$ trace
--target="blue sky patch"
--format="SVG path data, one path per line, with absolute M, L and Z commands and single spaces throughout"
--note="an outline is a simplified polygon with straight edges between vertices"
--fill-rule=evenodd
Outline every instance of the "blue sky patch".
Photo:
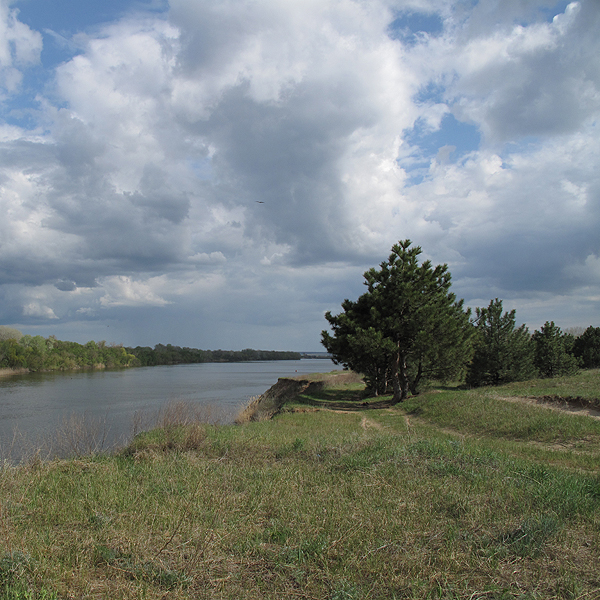
M 95 28 L 103 23 L 112 22 L 125 15 L 138 10 L 157 12 L 165 12 L 168 8 L 168 2 L 164 0 L 103 0 L 98 2 L 91 0 L 19 0 L 12 5 L 19 11 L 18 19 L 43 35 L 43 48 L 41 58 L 44 69 L 52 69 L 80 52 L 70 39 L 73 34 Z
M 409 159 L 402 160 L 402 165 L 408 175 L 407 185 L 416 185 L 422 182 L 427 176 L 431 162 L 435 157 L 444 162 L 456 163 L 463 155 L 478 149 L 481 140 L 481 136 L 476 126 L 458 121 L 452 114 L 448 113 L 443 117 L 439 130 L 432 131 L 422 119 L 417 120 L 413 128 L 404 131 L 403 139 L 414 149 Z
M 430 157 L 436 156 L 440 148 L 447 146 L 454 146 L 456 158 L 467 153 L 478 149 L 481 140 L 481 136 L 477 127 L 473 125 L 458 121 L 452 114 L 448 113 L 443 117 L 439 130 L 432 131 L 426 126 L 423 120 L 417 120 L 413 128 L 405 131 L 404 139 L 412 146 L 417 146 L 423 156 Z
M 393 39 L 398 39 L 411 46 L 417 44 L 421 34 L 427 34 L 434 37 L 440 34 L 443 30 L 443 21 L 437 14 L 415 13 L 404 13 L 396 18 L 388 27 L 388 35 Z
M 426 84 L 427 85 L 422 86 L 414 97 L 415 102 L 419 104 L 444 103 L 444 96 L 445 86 L 431 81 Z
M 561 14 L 565 12 L 566 8 L 571 2 L 573 0 L 561 0 L 551 7 L 547 7 L 543 6 L 539 7 L 539 12 L 543 14 L 547 22 L 551 22 L 556 15 Z
M 89 0 L 19 0 L 12 5 L 19 10 L 19 20 L 27 24 L 33 29 L 40 31 L 50 29 L 64 35 L 80 32 L 104 22 L 114 21 L 128 13 L 138 10 L 161 12 L 168 9 L 168 2 L 164 0 L 103 0 L 99 1 Z

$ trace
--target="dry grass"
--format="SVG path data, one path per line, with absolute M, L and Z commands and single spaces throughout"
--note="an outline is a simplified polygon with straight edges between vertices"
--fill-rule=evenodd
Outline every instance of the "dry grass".
M 250 399 L 248 404 L 244 407 L 239 412 L 236 416 L 234 422 L 238 425 L 242 425 L 253 421 L 260 420 L 255 417 L 258 413 L 258 409 L 261 402 L 261 396 L 255 396 Z M 271 416 L 264 416 L 263 419 L 267 419 L 271 418 Z
M 364 413 L 332 412 L 282 413 L 273 420 L 229 426 L 192 422 L 183 406 L 164 411 L 161 429 L 139 434 L 127 450 L 115 455 L 33 463 L 0 469 L 0 598 L 106 599 L 271 599 L 294 598 L 344 600 L 354 599 L 567 600 L 600 599 L 600 477 L 598 472 L 583 472 L 571 451 L 560 468 L 548 465 L 546 455 L 528 452 L 538 440 L 533 433 L 517 442 L 500 436 L 499 413 L 495 430 L 476 436 L 461 434 L 464 418 L 453 432 L 437 426 L 445 402 L 456 402 L 449 391 L 421 398 L 424 411 L 407 419 L 403 407 L 371 411 L 364 427 Z M 517 418 L 532 418 L 526 411 Z

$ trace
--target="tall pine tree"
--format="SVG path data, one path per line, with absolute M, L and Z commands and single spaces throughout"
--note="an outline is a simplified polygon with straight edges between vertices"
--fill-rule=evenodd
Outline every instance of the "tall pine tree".
M 421 381 L 430 378 L 448 379 L 462 375 L 471 357 L 473 328 L 470 324 L 470 314 L 450 291 L 451 277 L 447 265 L 432 266 L 430 261 L 419 263 L 421 247 L 411 247 L 411 240 L 405 240 L 393 246 L 388 260 L 381 263 L 379 269 L 373 268 L 364 273 L 367 290 L 355 303 L 346 299 L 342 305 L 344 312 L 334 317 L 329 311 L 325 316 L 334 333 L 322 332 L 322 343 L 333 356 L 335 361 L 364 374 L 368 384 L 380 392 L 391 386 L 395 403 L 403 400 L 411 392 L 415 394 Z

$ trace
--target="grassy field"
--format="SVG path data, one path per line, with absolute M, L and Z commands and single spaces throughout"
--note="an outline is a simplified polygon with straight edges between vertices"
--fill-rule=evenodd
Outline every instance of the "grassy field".
M 376 599 L 600 599 L 600 419 L 535 402 L 531 397 L 600 397 L 600 372 L 592 371 L 576 377 L 469 391 L 441 386 L 391 408 L 384 399 L 363 399 L 360 384 L 349 375 L 320 377 L 321 382 L 291 400 L 273 420 L 230 426 L 166 423 L 163 428 L 138 435 L 129 447 L 116 454 L 45 462 L 33 459 L 15 468 L 5 464 L 0 470 L 0 599 L 270 599 L 293 598 L 341 600 Z

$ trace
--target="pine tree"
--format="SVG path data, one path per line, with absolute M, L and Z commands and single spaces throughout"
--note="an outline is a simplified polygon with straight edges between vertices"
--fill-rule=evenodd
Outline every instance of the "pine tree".
M 322 343 L 338 363 L 365 374 L 367 382 L 378 391 L 385 390 L 391 385 L 396 403 L 402 400 L 411 392 L 415 395 L 422 380 L 432 378 L 449 379 L 463 374 L 472 354 L 472 327 L 469 320 L 470 314 L 450 291 L 451 277 L 447 265 L 432 266 L 430 260 L 419 264 L 420 247 L 411 247 L 411 240 L 405 240 L 393 246 L 389 259 L 381 263 L 379 269 L 373 268 L 363 274 L 368 291 L 355 302 L 345 300 L 342 306 L 344 312 L 336 316 L 326 313 L 326 317 L 333 330 L 333 336 L 326 331 L 322 331 Z
M 552 377 L 575 374 L 578 369 L 578 361 L 573 355 L 568 353 L 565 344 L 565 337 L 560 328 L 552 322 L 547 321 L 539 332 L 535 331 L 533 338 L 535 346 L 535 364 L 539 371 L 540 376 L 545 377 Z
M 580 336 L 575 339 L 573 347 L 573 354 L 581 360 L 581 363 L 584 368 L 600 368 L 600 327 L 589 326 Z
M 514 381 L 526 380 L 535 376 L 536 372 L 533 360 L 534 356 L 534 349 L 528 329 L 523 324 L 516 329 L 516 310 L 502 313 L 502 301 L 497 298 L 492 300 L 487 308 L 476 308 L 475 324 L 477 331 L 474 356 L 468 371 L 466 381 L 470 386 L 498 385 Z

